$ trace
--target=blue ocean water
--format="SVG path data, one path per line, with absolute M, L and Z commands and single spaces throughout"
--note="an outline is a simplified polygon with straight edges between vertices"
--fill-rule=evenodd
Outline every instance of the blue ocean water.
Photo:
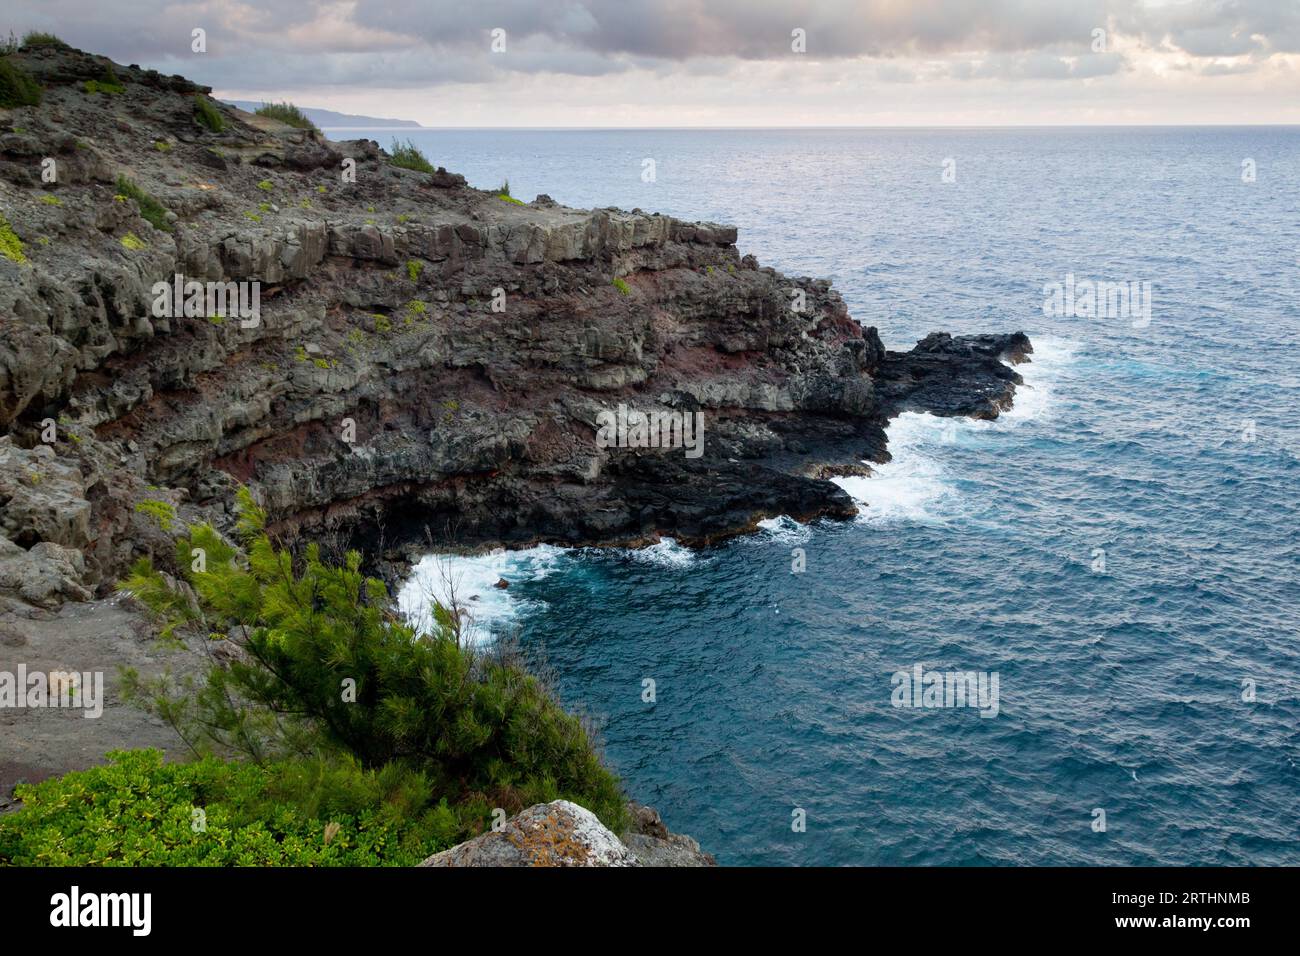
M 729 864 L 1300 864 L 1300 128 L 1010 129 L 1006 130 L 422 131 L 410 134 L 433 160 L 488 188 L 508 178 L 517 198 L 544 192 L 566 205 L 635 207 L 740 226 L 740 249 L 787 273 L 831 277 L 858 321 L 877 326 L 888 347 L 905 349 L 926 332 L 1028 331 L 1037 349 L 1013 413 L 992 424 L 904 415 L 889 428 L 894 459 L 878 476 L 845 483 L 864 504 L 859 521 L 805 526 L 777 519 L 759 534 L 696 554 L 668 542 L 642 552 L 541 549 L 459 559 L 455 566 L 485 630 L 510 629 L 555 671 L 563 700 L 597 719 L 608 757 L 636 796 Z M 914 667 L 998 673 L 1000 712 L 892 707 L 892 673 Z M 1044 315 L 1044 285 L 1078 279 L 1151 282 L 1151 320 Z M 804 549 L 806 572 L 792 573 L 793 549 Z M 643 182 L 644 159 L 654 159 L 655 182 Z M 489 587 L 499 574 L 513 582 L 507 593 Z M 643 701 L 644 680 L 655 681 L 655 702 Z

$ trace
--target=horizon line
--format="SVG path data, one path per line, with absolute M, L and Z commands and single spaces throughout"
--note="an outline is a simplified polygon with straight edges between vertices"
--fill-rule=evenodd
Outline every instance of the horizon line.
M 1025 129 L 1207 129 L 1300 128 L 1300 122 L 1262 122 L 1258 123 L 1144 123 L 1018 124 L 854 125 L 738 126 L 429 126 L 320 126 L 320 130 L 353 131 L 581 131 L 796 131 L 819 130 L 1002 130 Z

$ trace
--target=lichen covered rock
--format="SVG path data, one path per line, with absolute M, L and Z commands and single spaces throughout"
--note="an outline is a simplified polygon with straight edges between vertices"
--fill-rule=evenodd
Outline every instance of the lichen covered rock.
M 550 803 L 533 805 L 506 821 L 500 830 L 486 833 L 428 858 L 420 865 L 428 867 L 557 867 L 640 866 L 637 857 L 589 811 L 571 802 L 558 800 Z

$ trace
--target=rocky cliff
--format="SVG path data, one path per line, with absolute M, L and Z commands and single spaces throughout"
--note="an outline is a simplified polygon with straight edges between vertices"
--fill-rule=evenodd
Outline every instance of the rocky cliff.
M 1025 336 L 927 337 L 911 353 L 887 353 L 874 329 L 855 322 L 827 281 L 787 277 L 737 252 L 735 228 L 618 209 L 575 210 L 541 197 L 526 205 L 470 187 L 455 173 L 400 168 L 372 141 L 328 142 L 317 134 L 212 103 L 195 84 L 79 52 L 45 49 L 9 57 L 45 89 L 41 105 L 0 111 L 0 206 L 10 235 L 0 273 L 0 589 L 46 605 L 105 593 L 134 556 L 171 554 L 170 530 L 199 516 L 227 527 L 232 487 L 248 483 L 282 530 L 339 534 L 377 560 L 431 534 L 449 544 L 641 543 L 665 534 L 699 545 L 744 531 L 768 515 L 849 518 L 856 506 L 828 477 L 887 457 L 884 423 L 903 407 L 992 418 L 1009 404 L 1019 376 L 1001 360 L 1022 361 L 1031 348 Z M 700 414 L 705 436 L 700 458 L 673 449 L 600 447 L 598 416 L 618 407 Z M 256 282 L 261 310 L 254 322 L 231 310 L 159 308 L 155 282 Z

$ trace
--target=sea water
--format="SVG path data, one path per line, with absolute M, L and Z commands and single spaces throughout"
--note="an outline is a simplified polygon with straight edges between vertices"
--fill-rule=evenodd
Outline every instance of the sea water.
M 698 553 L 668 540 L 642 551 L 538 549 L 425 562 L 401 597 L 416 618 L 449 571 L 485 639 L 508 631 L 556 673 L 563 702 L 597 720 L 606 754 L 633 794 L 729 864 L 1300 864 L 1300 129 L 1257 127 L 1183 129 L 407 131 L 432 160 L 489 189 L 506 180 L 522 200 L 543 192 L 572 207 L 619 206 L 739 225 L 739 249 L 789 274 L 831 277 L 858 321 L 877 327 L 888 348 L 907 349 L 926 332 L 1028 332 L 1036 348 L 1012 412 L 991 423 L 903 414 L 888 428 L 892 460 L 870 477 L 839 480 L 862 505 L 858 520 L 805 525 L 774 517 L 756 534 Z M 996 717 L 973 707 L 896 707 L 893 677 L 914 669 L 999 676 Z M 1150 284 L 1150 317 L 1053 310 L 1047 290 L 1067 279 Z

